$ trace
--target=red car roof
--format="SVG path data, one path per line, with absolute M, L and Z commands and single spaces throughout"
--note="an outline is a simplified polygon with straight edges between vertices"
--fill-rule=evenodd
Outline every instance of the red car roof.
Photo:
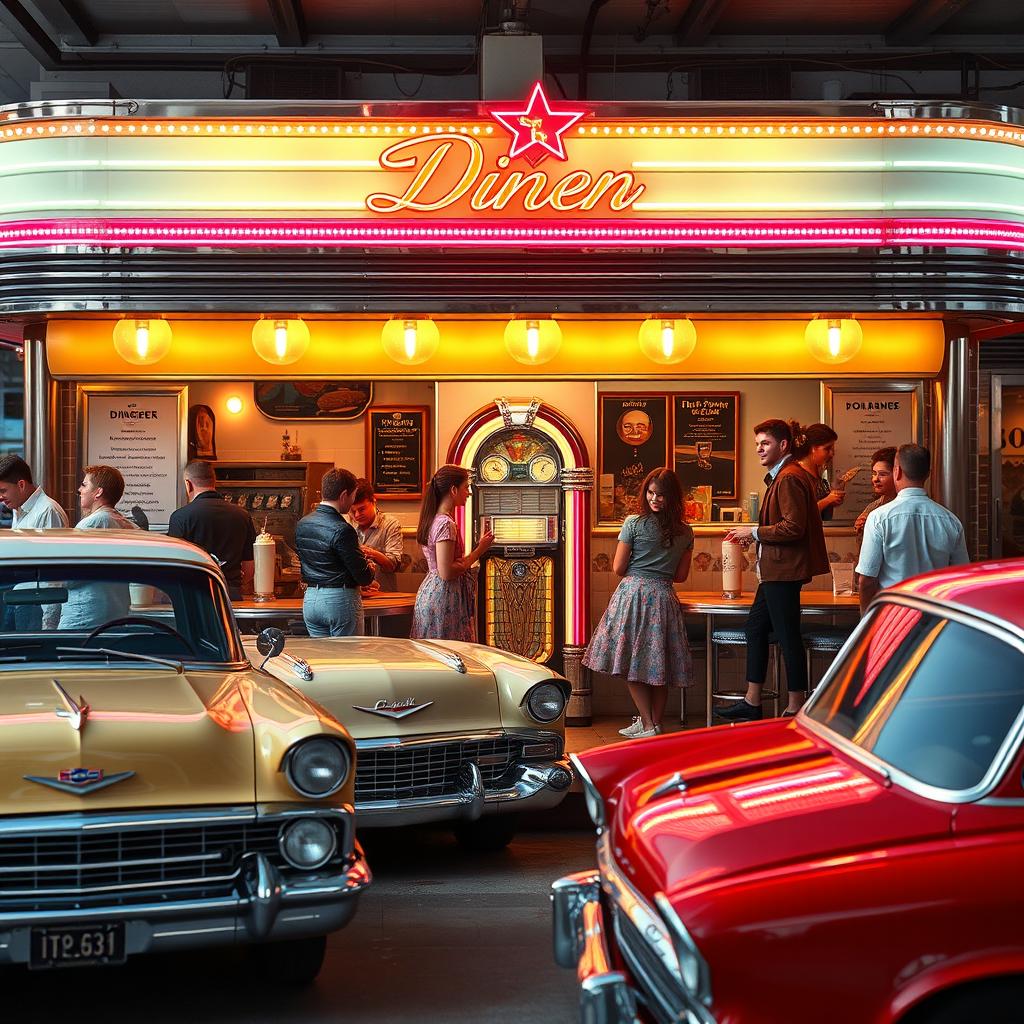
M 953 605 L 999 619 L 1024 633 L 1024 558 L 976 563 L 939 570 L 897 584 L 885 592 L 912 595 L 945 604 Z

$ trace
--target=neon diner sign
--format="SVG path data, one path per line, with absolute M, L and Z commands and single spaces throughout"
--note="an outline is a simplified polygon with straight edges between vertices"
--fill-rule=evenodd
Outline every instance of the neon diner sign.
M 631 171 L 601 171 L 595 175 L 587 169 L 576 169 L 557 177 L 536 169 L 528 172 L 509 168 L 518 157 L 534 168 L 547 157 L 568 161 L 563 135 L 586 113 L 581 110 L 553 110 L 539 82 L 523 108 L 491 111 L 491 116 L 511 134 L 508 151 L 495 159 L 496 170 L 485 170 L 487 162 L 485 147 L 472 136 L 449 131 L 404 139 L 383 150 L 378 161 L 382 170 L 408 170 L 414 173 L 401 194 L 379 191 L 366 197 L 366 208 L 373 213 L 387 214 L 405 211 L 429 213 L 446 209 L 468 197 L 469 208 L 475 212 L 507 210 L 514 205 L 528 212 L 551 210 L 558 212 L 590 211 L 606 200 L 609 211 L 618 212 L 629 209 L 646 190 Z

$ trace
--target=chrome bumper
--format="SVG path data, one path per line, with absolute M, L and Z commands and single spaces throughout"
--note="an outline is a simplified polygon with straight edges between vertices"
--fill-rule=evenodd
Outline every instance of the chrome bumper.
M 445 796 L 357 802 L 355 806 L 358 825 L 362 827 L 403 826 L 448 820 L 473 821 L 484 815 L 548 809 L 558 805 L 568 792 L 573 777 L 571 764 L 566 757 L 551 762 L 514 765 L 512 781 L 500 788 L 485 789 L 479 768 L 472 761 L 466 764 L 466 784 L 459 792 Z

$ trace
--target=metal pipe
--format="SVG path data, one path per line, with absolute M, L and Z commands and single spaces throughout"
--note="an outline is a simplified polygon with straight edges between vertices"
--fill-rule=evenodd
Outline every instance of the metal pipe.
M 59 412 L 57 383 L 49 374 L 46 358 L 44 340 L 40 337 L 27 338 L 24 345 L 25 406 L 25 457 L 33 473 L 34 481 L 42 487 L 46 493 L 57 497 L 60 493 L 60 483 L 58 478 L 60 433 L 58 427 Z
M 966 526 L 968 509 L 969 337 L 965 335 L 947 339 L 945 356 L 942 371 L 933 386 L 932 429 L 931 434 L 933 454 L 932 496 L 956 515 Z

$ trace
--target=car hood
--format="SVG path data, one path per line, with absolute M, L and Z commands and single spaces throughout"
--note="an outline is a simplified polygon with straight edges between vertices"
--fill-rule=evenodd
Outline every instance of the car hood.
M 4 813 L 26 814 L 196 804 L 252 804 L 255 784 L 252 720 L 235 672 L 207 671 L 182 673 L 160 668 L 115 667 L 83 670 L 9 671 L 0 676 L 0 727 L 4 733 L 0 751 L 0 796 Z M 94 781 L 122 778 L 112 784 L 92 789 L 89 782 L 69 792 L 29 778 L 60 780 L 61 771 L 88 769 Z M 88 704 L 88 712 L 77 723 L 61 690 L 77 705 Z
M 285 653 L 267 663 L 265 670 L 298 689 L 343 723 L 356 740 L 492 729 L 502 727 L 494 671 L 473 655 L 471 646 L 375 637 L 344 638 L 289 638 Z M 295 658 L 307 663 L 313 679 L 304 679 L 295 664 Z M 254 666 L 262 662 L 252 643 L 246 640 L 246 649 Z
M 949 833 L 950 809 L 888 784 L 882 776 L 846 758 L 798 722 L 773 721 L 746 726 L 710 729 L 633 745 L 628 756 L 636 757 L 636 747 L 646 748 L 646 764 L 634 762 L 614 785 L 608 777 L 610 760 L 592 766 L 606 781 L 596 783 L 614 809 L 613 845 L 626 873 L 648 894 L 663 890 L 670 898 L 759 875 L 765 878 L 806 870 L 807 866 Z M 581 760 L 589 773 L 591 767 L 585 754 Z

